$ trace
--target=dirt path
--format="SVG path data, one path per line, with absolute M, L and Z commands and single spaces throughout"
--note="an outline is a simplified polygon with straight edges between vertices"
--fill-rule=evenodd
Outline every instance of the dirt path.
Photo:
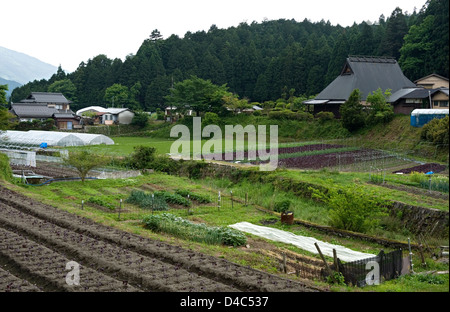
M 0 264 L 3 269 L 0 273 L 4 278 L 0 279 L 0 291 L 90 291 L 94 292 L 115 291 L 163 291 L 168 292 L 191 291 L 200 292 L 265 291 L 294 292 L 318 291 L 304 284 L 232 263 L 224 259 L 217 258 L 122 231 L 96 223 L 91 220 L 40 203 L 0 186 Z M 70 285 L 65 281 L 70 270 L 65 267 L 71 260 L 80 265 L 80 285 Z

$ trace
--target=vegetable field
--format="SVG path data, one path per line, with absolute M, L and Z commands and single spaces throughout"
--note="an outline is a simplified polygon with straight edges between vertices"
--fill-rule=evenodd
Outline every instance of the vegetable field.
M 172 292 L 177 291 L 222 291 L 277 291 L 281 292 L 294 291 L 316 291 L 304 284 L 235 264 L 223 259 L 205 255 L 198 252 L 186 249 L 118 230 L 43 204 L 0 186 L 0 278 L 0 291 L 61 291 L 94 292 L 113 291 L 117 292 L 160 291 Z M 71 271 L 67 267 L 69 263 L 79 264 L 79 283 L 67 283 L 67 277 Z
M 389 170 L 393 171 L 415 166 L 417 166 L 417 163 L 402 156 L 389 152 L 380 150 L 363 148 L 327 143 L 314 143 L 310 144 L 303 144 L 296 146 L 285 146 L 281 145 L 278 149 L 278 167 L 311 170 L 316 170 L 325 168 L 334 169 L 339 171 L 368 172 L 374 169 Z M 243 154 L 244 162 L 248 161 L 253 164 L 258 164 L 262 161 L 249 159 L 252 154 L 248 150 L 240 154 L 238 152 L 217 154 L 215 156 L 222 156 L 222 160 L 235 161 L 240 160 Z

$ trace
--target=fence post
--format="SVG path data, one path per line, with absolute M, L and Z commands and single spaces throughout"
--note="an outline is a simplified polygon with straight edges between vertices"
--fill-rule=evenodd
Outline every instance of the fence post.
M 152 216 L 154 212 L 154 192 L 152 195 L 152 206 L 151 204 L 152 212 Z
M 341 271 L 339 269 L 339 265 L 337 259 L 337 253 L 335 249 L 333 249 L 333 255 L 335 268 L 336 272 L 337 272 Z
M 317 243 L 314 243 L 315 246 L 318 251 L 321 258 L 324 263 L 327 270 L 329 274 L 334 282 L 337 282 L 333 273 L 333 272 L 326 261 Z
M 231 189 L 230 193 L 231 203 L 231 207 L 233 210 L 233 193 Z
M 118 214 L 118 219 L 120 222 L 120 216 L 122 205 L 122 199 L 120 199 L 120 202 Z
M 221 198 L 220 191 L 218 193 L 218 211 L 220 211 Z

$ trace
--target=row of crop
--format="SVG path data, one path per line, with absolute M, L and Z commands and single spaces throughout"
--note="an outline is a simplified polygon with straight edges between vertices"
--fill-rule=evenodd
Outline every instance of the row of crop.
M 153 193 L 147 193 L 143 191 L 137 190 L 132 191 L 130 195 L 126 200 L 126 202 L 136 205 L 144 209 L 161 210 L 168 210 L 168 204 L 172 204 L 187 207 L 192 207 L 192 199 L 200 203 L 210 203 L 211 201 L 209 198 L 199 194 L 191 192 L 190 190 L 179 189 L 174 193 L 166 191 L 157 191 Z
M 159 214 L 154 214 L 146 216 L 143 219 L 145 226 L 149 229 L 156 232 L 162 232 L 170 234 L 183 239 L 210 244 L 223 244 L 231 246 L 240 246 L 246 244 L 246 236 L 241 232 L 232 228 L 222 227 L 214 227 L 208 226 L 202 223 L 197 224 L 169 213 L 163 213 Z

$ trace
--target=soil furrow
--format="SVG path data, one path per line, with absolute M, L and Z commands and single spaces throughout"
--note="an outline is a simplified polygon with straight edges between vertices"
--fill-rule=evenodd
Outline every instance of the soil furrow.
M 71 271 L 66 269 L 66 265 L 72 261 L 56 252 L 22 236 L 0 227 L 0 257 L 2 262 L 14 268 L 24 278 L 30 279 L 37 282 L 43 290 L 48 291 L 83 292 L 88 291 L 92 292 L 109 291 L 139 291 L 136 288 L 126 285 L 121 281 L 116 280 L 80 264 L 78 268 L 80 271 L 80 276 L 79 285 L 69 282 L 65 279 Z M 0 291 L 8 291 L 7 288 Z
M 195 274 L 191 274 L 191 280 L 183 284 L 176 282 L 178 276 L 189 275 L 189 273 L 182 269 L 176 268 L 172 265 L 153 258 L 141 255 L 124 248 L 100 241 L 82 234 L 77 233 L 60 227 L 50 222 L 36 218 L 32 216 L 5 205 L 0 205 L 0 222 L 10 227 L 14 227 L 21 232 L 58 251 L 70 255 L 79 261 L 83 261 L 97 268 L 102 268 L 107 272 L 111 273 L 119 272 L 119 276 L 127 281 L 141 285 L 151 291 L 190 291 L 197 285 L 209 285 L 210 291 L 233 291 L 232 288 L 221 284 L 217 282 L 212 285 L 211 281 L 201 276 Z M 147 268 L 150 271 L 143 275 L 143 268 Z M 165 283 L 168 279 L 176 281 L 171 284 Z
M 26 280 L 19 277 L 15 275 L 10 272 L 0 268 L 0 291 L 9 292 L 43 292 L 40 288 Z M 2 266 L 7 267 L 8 265 L 3 263 L 1 255 L 0 258 L 0 262 Z
M 32 215 L 38 218 L 33 221 L 42 220 L 61 227 L 50 235 L 55 243 L 62 244 L 62 238 L 68 236 L 72 238 L 64 244 L 70 245 L 80 240 L 85 242 L 82 248 L 76 252 L 81 254 L 87 245 L 97 248 L 97 257 L 96 261 L 104 264 L 104 269 L 111 266 L 111 261 L 115 261 L 114 257 L 122 258 L 122 263 L 117 270 L 121 273 L 126 269 L 130 271 L 128 275 L 137 276 L 137 282 L 141 276 L 142 272 L 147 272 L 148 276 L 160 280 L 156 272 L 152 273 L 140 261 L 151 259 L 153 265 L 154 261 L 158 261 L 175 271 L 184 270 L 185 276 L 179 276 L 177 281 L 185 280 L 187 276 L 198 276 L 200 283 L 193 283 L 190 278 L 190 286 L 194 285 L 201 290 L 212 291 L 216 288 L 211 286 L 209 280 L 221 286 L 217 289 L 253 291 L 318 291 L 302 283 L 279 277 L 247 267 L 235 264 L 224 259 L 209 256 L 190 250 L 149 239 L 99 224 L 89 220 L 32 200 L 14 192 L 0 187 L 0 200 L 8 205 L 27 215 Z M 126 254 L 122 254 L 116 250 L 126 250 L 129 253 L 133 252 L 134 260 L 126 259 Z M 170 281 L 174 278 L 163 272 L 162 278 Z M 106 250 L 114 250 L 116 251 L 107 253 L 101 250 L 102 246 Z M 186 290 L 184 286 L 169 291 Z M 38 229 L 34 235 L 41 235 Z M 43 224 L 39 223 L 42 229 Z M 27 227 L 23 227 L 25 232 Z

